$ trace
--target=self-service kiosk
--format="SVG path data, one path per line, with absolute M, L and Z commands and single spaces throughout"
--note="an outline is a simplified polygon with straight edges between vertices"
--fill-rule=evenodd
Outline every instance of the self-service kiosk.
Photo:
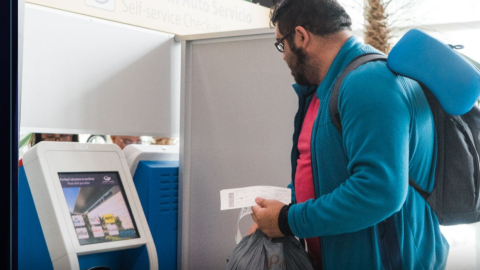
M 155 245 L 123 152 L 116 144 L 88 144 L 65 142 L 40 142 L 24 154 L 19 171 L 19 222 L 18 263 L 19 269 L 52 269 L 56 270 L 117 269 L 146 269 L 155 270 L 159 268 Z
M 179 145 L 129 145 L 123 150 L 133 178 L 143 208 L 156 246 L 158 259 L 161 263 L 161 270 L 175 270 L 178 268 L 177 264 L 178 214 L 178 201 Z
M 165 164 L 169 164 L 178 163 L 179 159 L 179 145 L 143 145 L 131 144 L 126 146 L 123 150 L 132 176 L 136 176 L 135 175 L 138 165 L 146 162 L 153 161 L 157 161 Z

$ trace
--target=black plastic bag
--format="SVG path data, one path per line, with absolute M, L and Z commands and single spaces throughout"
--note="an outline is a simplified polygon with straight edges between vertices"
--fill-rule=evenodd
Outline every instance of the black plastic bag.
M 293 236 L 287 236 L 280 238 L 275 238 L 271 239 L 264 234 L 259 228 L 255 232 L 243 238 L 235 248 L 227 260 L 227 270 L 309 270 L 313 270 L 313 266 L 308 254 L 302 246 L 298 239 Z

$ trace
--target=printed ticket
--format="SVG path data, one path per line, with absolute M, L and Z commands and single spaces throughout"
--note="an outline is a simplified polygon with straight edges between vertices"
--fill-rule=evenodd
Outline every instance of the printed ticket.
M 260 197 L 266 199 L 273 199 L 278 200 L 288 205 L 291 201 L 291 191 L 289 188 L 269 186 L 252 186 L 250 187 L 220 190 L 221 210 L 225 210 L 236 209 L 246 207 L 250 207 L 256 205 L 255 200 L 256 197 Z

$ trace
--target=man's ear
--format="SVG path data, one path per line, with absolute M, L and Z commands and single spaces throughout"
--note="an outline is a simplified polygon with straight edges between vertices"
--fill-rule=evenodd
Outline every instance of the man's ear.
M 310 39 L 310 32 L 309 32 L 304 28 L 301 26 L 297 26 L 295 29 L 295 37 L 294 42 L 297 48 L 300 47 L 304 49 L 309 45 Z

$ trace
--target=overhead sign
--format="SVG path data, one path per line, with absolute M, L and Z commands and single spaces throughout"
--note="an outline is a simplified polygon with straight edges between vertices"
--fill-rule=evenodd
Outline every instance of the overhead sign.
M 178 35 L 185 35 L 259 28 L 269 27 L 269 18 L 270 10 L 262 6 L 241 0 L 68 0 L 26 0 L 26 2 L 86 15 L 138 26 Z

